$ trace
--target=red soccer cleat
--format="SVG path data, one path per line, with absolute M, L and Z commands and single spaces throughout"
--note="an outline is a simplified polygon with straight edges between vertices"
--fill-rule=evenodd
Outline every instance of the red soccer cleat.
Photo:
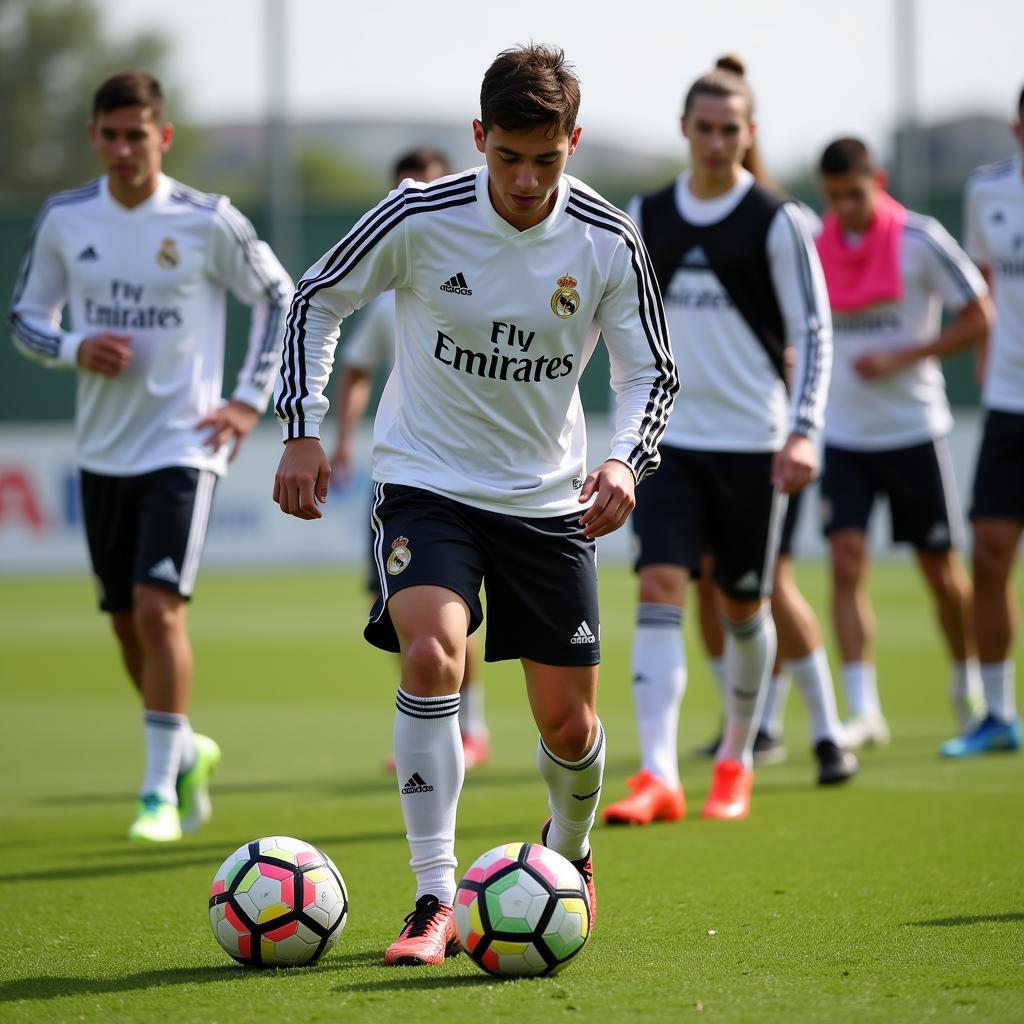
M 584 857 L 569 862 L 577 869 L 583 879 L 587 892 L 590 911 L 590 934 L 592 935 L 596 923 L 597 907 L 596 892 L 593 879 L 593 854 L 591 848 Z M 541 832 L 542 845 L 547 846 L 547 839 L 551 823 L 550 817 L 542 827 Z
M 418 898 L 414 911 L 405 918 L 405 926 L 397 938 L 386 950 L 384 958 L 385 964 L 391 966 L 412 966 L 442 963 L 447 957 L 456 955 L 462 950 L 456 932 L 454 911 L 452 907 L 440 904 L 436 897 L 428 894 Z
M 474 734 L 462 731 L 461 735 L 464 754 L 465 769 L 469 770 L 484 764 L 488 762 L 491 754 L 489 737 L 487 733 Z
M 753 769 L 746 769 L 738 760 L 724 760 L 716 763 L 710 792 L 702 810 L 702 817 L 712 819 L 737 819 L 747 817 L 750 809 L 750 797 L 754 779 Z
M 648 770 L 643 770 L 627 781 L 627 785 L 631 791 L 628 796 L 604 809 L 604 821 L 609 824 L 628 824 L 645 825 L 657 820 L 670 821 L 682 820 L 686 809 L 682 785 L 674 789 L 668 786 Z

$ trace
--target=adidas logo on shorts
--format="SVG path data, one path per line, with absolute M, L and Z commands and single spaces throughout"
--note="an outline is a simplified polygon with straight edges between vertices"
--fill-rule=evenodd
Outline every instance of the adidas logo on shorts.
M 159 579 L 176 584 L 180 581 L 178 572 L 171 558 L 168 556 L 161 560 L 149 569 L 148 575 L 153 578 Z
M 439 286 L 440 290 L 454 294 L 465 295 L 472 295 L 472 291 L 463 273 L 459 272 L 448 280 Z
M 427 784 L 417 771 L 409 779 L 403 787 L 401 791 L 402 795 L 433 792 L 434 786 Z
M 584 619 L 569 642 L 575 645 L 582 644 L 595 644 L 596 638 L 585 620 Z

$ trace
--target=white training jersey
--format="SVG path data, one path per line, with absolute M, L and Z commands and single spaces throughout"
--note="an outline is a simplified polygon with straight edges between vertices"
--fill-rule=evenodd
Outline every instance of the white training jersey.
M 996 322 L 989 340 L 989 349 L 982 398 L 983 404 L 990 409 L 1024 414 L 1024 166 L 1020 157 L 979 168 L 969 179 L 966 187 L 965 210 L 965 244 L 968 254 L 981 266 L 990 269 L 996 314 Z
M 395 290 L 396 361 L 374 421 L 373 480 L 424 488 L 478 508 L 530 517 L 565 515 L 579 510 L 578 493 L 587 472 L 586 431 L 577 384 L 601 333 L 609 352 L 618 412 L 609 456 L 627 464 L 639 480 L 658 465 L 658 447 L 677 387 L 659 292 L 645 248 L 629 218 L 579 181 L 564 174 L 548 218 L 521 232 L 500 217 L 489 198 L 487 168 L 477 168 L 426 184 L 405 180 L 351 230 L 300 282 L 287 320 L 284 357 L 276 404 L 286 439 L 318 435 L 328 403 L 324 395 L 342 319 L 383 291 Z
M 283 321 L 294 287 L 269 247 L 257 238 L 248 220 L 224 197 L 199 193 L 162 174 L 154 195 L 131 209 L 113 199 L 105 176 L 81 188 L 52 196 L 42 208 L 18 278 L 11 310 L 13 338 L 20 351 L 45 365 L 78 369 L 76 413 L 77 454 L 80 467 L 109 476 L 135 475 L 174 465 L 225 472 L 227 445 L 215 452 L 203 445 L 207 431 L 197 431 L 195 423 L 221 405 L 227 289 L 252 308 L 248 352 L 232 397 L 263 412 L 273 386 Z M 130 335 L 133 361 L 116 379 L 79 368 L 76 355 L 83 339 L 102 332 Z M 66 305 L 70 330 L 60 329 Z
M 383 365 L 390 366 L 394 359 L 396 322 L 395 295 L 389 291 L 379 295 L 367 304 L 356 326 L 343 345 L 339 359 L 342 365 L 373 374 Z
M 910 212 L 902 233 L 900 255 L 903 297 L 896 302 L 880 302 L 855 313 L 835 311 L 833 318 L 835 344 L 833 373 L 826 411 L 825 438 L 828 444 L 855 450 L 887 450 L 925 443 L 948 434 L 953 425 L 940 359 L 933 357 L 916 361 L 902 369 L 877 379 L 863 379 L 853 367 L 857 359 L 868 352 L 898 349 L 929 342 L 940 334 L 943 306 L 955 312 L 988 293 L 982 275 L 936 219 Z
M 794 203 L 785 203 L 772 218 L 766 242 L 772 282 L 784 324 L 786 344 L 797 352 L 792 398 L 761 343 L 735 305 L 699 247 L 684 255 L 663 296 L 676 364 L 685 368 L 684 400 L 676 403 L 663 442 L 675 447 L 702 450 L 753 452 L 781 450 L 790 432 L 812 434 L 821 429 L 831 356 L 830 316 L 823 276 L 807 218 Z M 698 227 L 717 224 L 731 214 L 754 184 L 754 177 L 744 169 L 736 186 L 715 199 L 697 199 L 689 189 L 690 172 L 684 172 L 676 179 L 675 200 L 679 216 Z M 628 207 L 632 216 L 639 224 L 641 199 L 636 197 Z

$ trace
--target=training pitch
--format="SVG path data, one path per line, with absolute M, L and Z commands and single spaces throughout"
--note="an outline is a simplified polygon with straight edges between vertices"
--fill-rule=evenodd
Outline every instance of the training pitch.
M 192 724 L 220 741 L 225 757 L 215 785 L 214 819 L 204 831 L 170 847 L 138 847 L 125 840 L 142 768 L 141 714 L 87 580 L 8 579 L 0 583 L 0 676 L 2 680 L 0 879 L 4 955 L 0 960 L 0 1021 L 395 1021 L 500 1022 L 701 1020 L 731 1022 L 1024 1020 L 1024 755 L 1001 755 L 965 762 L 941 761 L 935 748 L 953 732 L 946 665 L 922 584 L 907 563 L 874 569 L 880 691 L 894 738 L 891 748 L 863 753 L 861 775 L 845 789 L 817 789 L 799 694 L 791 692 L 786 730 L 789 761 L 758 770 L 751 818 L 738 824 L 699 820 L 711 767 L 688 753 L 717 729 L 719 712 L 691 621 L 686 624 L 691 674 L 681 722 L 682 771 L 691 813 L 683 823 L 641 830 L 598 828 L 593 838 L 600 913 L 594 941 L 562 975 L 537 981 L 495 982 L 461 955 L 439 968 L 387 969 L 381 955 L 411 908 L 413 889 L 394 779 L 382 767 L 390 745 L 397 666 L 360 638 L 366 604 L 356 574 L 201 574 L 191 614 L 197 669 Z M 349 887 L 352 915 L 340 943 L 316 968 L 253 972 L 230 961 L 212 939 L 206 906 L 209 882 L 224 857 L 247 839 L 288 834 L 317 844 L 337 863 Z M 494 754 L 491 764 L 468 775 L 461 802 L 457 850 L 462 868 L 499 841 L 535 840 L 547 810 L 535 763 L 536 737 L 515 663 L 483 669 Z M 624 568 L 603 569 L 602 715 L 610 747 L 604 801 L 617 799 L 637 763 L 629 687 L 633 580 Z M 801 565 L 799 578 L 819 612 L 825 611 L 823 565 Z

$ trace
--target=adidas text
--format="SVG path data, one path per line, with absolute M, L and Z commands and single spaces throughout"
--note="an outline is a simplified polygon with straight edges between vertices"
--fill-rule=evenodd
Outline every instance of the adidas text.
M 401 790 L 402 795 L 407 795 L 432 792 L 435 788 L 427 783 L 418 772 L 411 776 Z
M 468 288 L 468 283 L 462 272 L 460 272 L 439 286 L 440 290 L 450 293 L 462 295 L 472 295 L 472 289 Z
M 580 625 L 570 641 L 573 645 L 586 644 L 592 644 L 596 642 L 596 638 L 585 620 Z

